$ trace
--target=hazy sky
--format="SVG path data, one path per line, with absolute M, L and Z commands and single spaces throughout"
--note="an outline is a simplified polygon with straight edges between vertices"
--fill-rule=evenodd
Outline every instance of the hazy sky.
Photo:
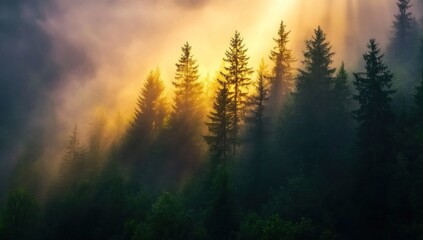
M 89 1 L 81 0 L 68 1 L 57 0 L 53 11 L 48 12 L 45 19 L 39 23 L 54 41 L 58 62 L 68 53 L 62 53 L 60 48 L 63 42 L 74 46 L 88 58 L 91 66 L 83 71 L 74 71 L 67 75 L 65 83 L 56 94 L 60 108 L 57 113 L 60 119 L 70 124 L 82 121 L 95 109 L 104 108 L 113 115 L 119 112 L 126 118 L 131 116 L 137 94 L 147 74 L 152 68 L 160 67 L 165 81 L 169 87 L 174 75 L 175 64 L 180 54 L 180 47 L 187 41 L 192 45 L 194 54 L 198 61 L 203 78 L 209 74 L 212 78 L 219 67 L 230 40 L 236 30 L 240 31 L 247 47 L 252 67 L 257 67 L 260 58 L 268 59 L 268 54 L 273 45 L 272 38 L 276 35 L 280 21 L 284 21 L 291 32 L 291 44 L 298 64 L 301 62 L 305 39 L 313 34 L 312 30 L 320 25 L 327 34 L 328 39 L 332 42 L 336 66 L 344 59 L 348 68 L 356 66 L 369 38 L 377 38 L 384 46 L 388 39 L 393 15 L 396 9 L 395 1 L 381 0 L 268 0 L 252 1 L 234 0 L 230 1 L 216 0 L 157 0 L 93 0 Z

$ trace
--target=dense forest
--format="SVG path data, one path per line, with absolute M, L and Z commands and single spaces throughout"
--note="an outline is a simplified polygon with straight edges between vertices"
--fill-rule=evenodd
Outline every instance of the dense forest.
M 41 196 L 28 176 L 38 176 L 25 163 L 37 149 L 37 144 L 17 163 L 4 191 L 4 199 L 0 199 L 0 239 L 129 239 L 133 240 L 188 239 L 286 240 L 319 239 L 324 240 L 347 239 L 423 239 L 423 27 L 413 15 L 411 0 L 398 0 L 388 46 L 383 49 L 376 38 L 362 43 L 367 49 L 362 55 L 362 66 L 356 71 L 351 71 L 348 61 L 336 67 L 333 60 L 335 53 L 330 38 L 319 25 L 305 42 L 302 56 L 296 56 L 289 47 L 291 28 L 282 21 L 275 31 L 273 49 L 262 49 L 268 56 L 257 66 L 251 66 L 247 46 L 241 33 L 236 30 L 222 54 L 223 64 L 215 78 L 206 86 L 195 56 L 196 47 L 186 42 L 176 63 L 171 98 L 167 91 L 160 70 L 154 68 L 143 80 L 132 119 L 122 132 L 111 139 L 105 133 L 105 116 L 99 117 L 92 126 L 87 142 L 82 140 L 78 124 L 70 131 L 55 181 Z M 299 69 L 292 67 L 299 62 Z

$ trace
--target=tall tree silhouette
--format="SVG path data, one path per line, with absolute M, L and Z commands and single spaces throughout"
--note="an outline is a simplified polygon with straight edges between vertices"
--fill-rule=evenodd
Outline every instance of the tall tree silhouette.
M 228 85 L 225 81 L 218 80 L 219 85 L 220 85 L 218 90 L 216 93 L 215 101 L 213 104 L 213 109 L 208 116 L 209 120 L 206 124 L 208 128 L 209 134 L 204 136 L 204 138 L 207 143 L 209 147 L 209 151 L 212 159 L 212 165 L 216 166 L 227 161 L 231 156 L 231 148 L 233 141 L 231 134 L 233 126 L 233 99 L 230 95 Z
M 400 63 L 404 61 L 409 61 L 410 55 L 415 51 L 414 47 L 417 47 L 418 34 L 418 30 L 417 21 L 409 10 L 413 6 L 410 4 L 411 0 L 398 0 L 397 3 L 399 13 L 395 15 L 395 19 L 393 23 L 393 37 L 392 37 L 389 49 L 389 55 L 396 63 Z
M 166 115 L 166 102 L 164 94 L 165 87 L 160 77 L 160 72 L 158 69 L 154 71 L 150 71 L 144 84 L 139 94 L 134 116 L 128 129 L 124 145 L 125 157 L 128 157 L 130 161 L 137 160 L 135 159 L 141 160 L 146 157 L 145 155 L 147 150 L 151 147 L 160 130 L 163 126 Z
M 170 118 L 168 133 L 166 141 L 169 161 L 170 161 L 169 172 L 172 172 L 176 175 L 171 178 L 178 178 L 182 177 L 200 164 L 201 148 L 201 131 L 204 115 L 202 100 L 203 86 L 199 78 L 198 65 L 192 54 L 192 49 L 188 42 L 183 45 L 181 55 L 176 66 L 175 80 L 172 82 L 175 88 L 175 93 L 173 109 Z
M 293 145 L 290 151 L 294 151 L 295 158 L 299 158 L 296 164 L 300 164 L 300 168 L 308 171 L 322 164 L 324 160 L 328 160 L 328 150 L 330 142 L 328 138 L 330 131 L 329 120 L 332 103 L 331 102 L 335 69 L 331 66 L 333 54 L 329 41 L 326 40 L 326 35 L 319 26 L 314 32 L 312 39 L 306 41 L 306 50 L 304 53 L 303 68 L 299 70 L 296 86 L 297 90 L 294 96 L 294 107 L 293 132 L 290 141 Z
M 253 207 L 257 207 L 263 198 L 262 174 L 264 162 L 267 157 L 267 147 L 269 142 L 268 138 L 271 131 L 269 124 L 270 122 L 267 105 L 270 95 L 270 81 L 271 79 L 267 71 L 267 66 L 262 58 L 257 73 L 257 77 L 253 83 L 255 89 L 253 93 L 249 98 L 248 105 L 248 112 L 246 116 L 247 136 L 246 146 L 248 158 L 247 165 L 247 173 L 251 181 L 248 182 L 248 187 L 253 187 L 257 189 L 257 194 L 250 197 L 250 201 Z
M 392 172 L 391 167 L 393 163 L 394 149 L 392 132 L 392 128 L 394 120 L 394 114 L 390 107 L 391 97 L 394 92 L 392 89 L 392 83 L 393 75 L 383 63 L 383 55 L 376 42 L 373 38 L 368 45 L 368 52 L 364 54 L 365 66 L 365 72 L 354 73 L 355 80 L 354 83 L 358 93 L 353 98 L 359 102 L 359 108 L 352 112 L 359 125 L 357 134 L 359 175 L 358 177 L 357 194 L 360 211 L 360 216 L 359 220 L 362 225 L 361 232 L 366 233 L 366 236 L 360 236 L 364 239 L 374 239 L 374 237 L 383 237 L 387 232 L 387 202 L 388 186 Z
M 333 86 L 333 92 L 332 90 L 333 98 L 331 101 L 332 108 L 331 112 L 332 116 L 331 119 L 332 131 L 331 129 L 332 148 L 331 152 L 339 157 L 344 156 L 347 154 L 351 141 L 353 133 L 352 123 L 353 119 L 351 115 L 351 111 L 350 107 L 352 96 L 349 82 L 348 81 L 348 74 L 345 68 L 344 62 L 342 63 L 335 76 Z
M 293 70 L 291 66 L 294 60 L 292 56 L 292 51 L 288 49 L 287 45 L 289 41 L 289 37 L 290 31 L 287 31 L 283 21 L 281 21 L 277 36 L 274 40 L 276 45 L 270 53 L 269 57 L 272 61 L 274 65 L 272 69 L 271 87 L 270 94 L 270 104 L 269 102 L 270 111 L 274 114 L 278 114 L 282 105 L 284 105 L 286 101 L 286 97 L 293 91 L 294 85 L 294 81 Z
M 191 52 L 191 47 L 187 41 L 182 48 L 182 53 L 176 66 L 177 67 L 175 77 L 175 81 L 172 82 L 175 88 L 175 95 L 173 111 L 172 116 L 172 121 L 178 124 L 184 123 L 188 123 L 187 118 L 199 118 L 202 112 L 201 109 L 201 96 L 203 89 L 202 85 L 199 79 L 198 65 Z M 181 127 L 180 125 L 177 127 Z
M 257 79 L 253 84 L 255 89 L 254 93 L 249 97 L 248 105 L 249 111 L 246 117 L 246 121 L 251 129 L 249 138 L 256 143 L 257 143 L 256 148 L 257 147 L 256 151 L 258 155 L 263 152 L 264 143 L 264 139 L 268 131 L 265 126 L 267 122 L 266 112 L 266 108 L 267 102 L 270 97 L 270 87 L 269 80 L 270 78 L 267 72 L 267 65 L 265 65 L 263 58 L 260 63 L 259 68 L 257 72 Z
M 225 71 L 221 73 L 226 79 L 233 101 L 232 109 L 233 115 L 233 123 L 231 135 L 234 140 L 233 145 L 233 152 L 236 153 L 236 147 L 239 143 L 238 135 L 245 115 L 244 109 L 248 95 L 248 88 L 251 82 L 250 76 L 253 72 L 252 68 L 247 67 L 249 58 L 246 54 L 247 50 L 238 31 L 236 31 L 230 42 L 230 47 L 225 53 Z
M 79 141 L 77 126 L 75 125 L 71 134 L 68 139 L 65 149 L 65 153 L 63 157 L 60 170 L 61 176 L 61 183 L 67 186 L 73 185 L 77 183 L 85 177 L 86 177 L 86 153 L 85 149 L 81 145 Z

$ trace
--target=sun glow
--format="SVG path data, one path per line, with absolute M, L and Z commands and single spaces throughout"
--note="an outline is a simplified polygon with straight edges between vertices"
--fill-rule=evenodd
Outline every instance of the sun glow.
M 232 1 L 207 1 L 197 6 L 181 6 L 175 1 L 117 1 L 110 6 L 97 0 L 94 4 L 80 0 L 79 4 L 63 0 L 59 2 L 60 13 L 52 14 L 42 24 L 54 39 L 65 40 L 86 54 L 90 62 L 90 68 L 87 74 L 76 72 L 70 73 L 67 77 L 69 81 L 56 94 L 58 101 L 57 114 L 68 130 L 77 122 L 89 123 L 91 109 L 104 108 L 107 115 L 114 116 L 120 115 L 126 123 L 132 116 L 137 96 L 150 69 L 160 68 L 169 96 L 171 95 L 176 63 L 180 55 L 180 48 L 187 40 L 192 46 L 192 52 L 197 60 L 202 79 L 207 79 L 207 86 L 210 86 L 221 66 L 225 51 L 234 32 L 238 30 L 244 39 L 250 58 L 250 66 L 256 69 L 262 57 L 269 65 L 268 55 L 273 46 L 273 38 L 277 33 L 279 24 L 282 19 L 291 32 L 289 47 L 293 49 L 296 65 L 300 67 L 305 40 L 309 38 L 319 24 L 326 33 L 333 46 L 335 66 L 345 61 L 352 65 L 346 67 L 351 69 L 358 63 L 366 41 L 370 38 L 375 37 L 385 44 L 395 6 L 383 0 L 372 1 L 354 0 L 321 0 L 272 0 L 244 2 L 240 0 Z M 207 87 L 206 91 L 213 91 L 213 87 Z M 380 10 L 374 15 L 376 6 Z M 93 7 L 102 11 L 91 11 Z M 214 93 L 207 92 L 208 97 Z M 88 127 L 87 123 L 80 128 Z

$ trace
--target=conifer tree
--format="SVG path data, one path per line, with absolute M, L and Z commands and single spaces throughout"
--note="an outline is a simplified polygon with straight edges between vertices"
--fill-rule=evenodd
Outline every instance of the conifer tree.
M 86 165 L 86 152 L 84 148 L 79 143 L 77 126 L 75 125 L 71 135 L 69 137 L 65 150 L 65 154 L 62 161 L 60 170 L 61 174 L 61 180 L 62 184 L 69 186 L 77 183 L 85 177 L 87 172 Z
M 188 123 L 188 119 L 195 119 L 198 123 L 201 113 L 202 106 L 201 103 L 202 85 L 199 79 L 198 65 L 191 52 L 191 47 L 187 41 L 182 48 L 182 53 L 176 66 L 177 67 L 175 77 L 175 81 L 172 82 L 175 88 L 175 96 L 172 117 L 172 121 L 179 124 L 183 123 Z M 179 128 L 183 126 L 178 125 Z
M 125 141 L 124 149 L 126 157 L 133 158 L 143 158 L 146 150 L 149 148 L 156 137 L 159 131 L 163 126 L 166 115 L 166 104 L 164 94 L 165 87 L 161 79 L 159 69 L 150 72 L 139 94 L 133 119 L 130 124 L 127 134 L 126 143 Z
M 350 171 L 348 165 L 351 144 L 353 141 L 354 131 L 353 118 L 351 114 L 351 105 L 352 93 L 350 87 L 348 74 L 343 63 L 338 69 L 334 78 L 333 87 L 331 94 L 332 98 L 329 103 L 329 107 L 331 111 L 328 121 L 328 125 L 330 129 L 328 129 L 328 142 L 330 146 L 329 151 L 330 155 L 329 159 L 327 172 L 330 176 L 338 178 L 341 182 L 340 176 L 343 173 Z
M 233 125 L 233 111 L 232 113 L 233 105 L 233 99 L 230 95 L 228 87 L 228 83 L 225 81 L 217 80 L 220 86 L 216 94 L 215 101 L 213 104 L 213 109 L 208 116 L 209 120 L 206 124 L 208 128 L 209 135 L 203 136 L 209 147 L 209 151 L 213 162 L 215 166 L 221 163 L 225 163 L 231 156 L 231 148 L 233 141 L 231 134 L 232 129 Z
M 255 196 L 251 196 L 249 200 L 253 207 L 258 207 L 263 198 L 262 174 L 264 162 L 267 156 L 267 147 L 270 142 L 268 139 L 271 131 L 269 124 L 270 123 L 268 111 L 268 103 L 270 95 L 270 81 L 271 79 L 267 71 L 267 66 L 262 58 L 257 73 L 257 77 L 253 83 L 254 87 L 254 93 L 249 97 L 248 106 L 248 113 L 246 117 L 247 135 L 246 147 L 247 161 L 245 161 L 246 165 L 246 171 L 249 178 L 246 184 L 248 189 L 251 187 L 257 189 Z
M 334 85 L 334 102 L 336 102 L 337 106 L 341 108 L 340 111 L 344 112 L 348 111 L 347 110 L 349 99 L 349 97 L 351 92 L 348 85 L 348 74 L 346 70 L 345 71 L 345 66 L 343 62 L 338 70 L 335 78 Z
M 167 168 L 172 170 L 167 170 L 171 175 L 169 181 L 178 182 L 183 177 L 199 165 L 202 151 L 201 138 L 201 129 L 204 119 L 204 110 L 202 98 L 203 86 L 199 78 L 198 65 L 192 54 L 192 49 L 189 43 L 185 43 L 181 49 L 182 53 L 176 66 L 175 80 L 172 82 L 175 88 L 175 93 L 173 109 L 170 116 L 169 126 L 164 138 L 165 157 L 168 161 Z
M 250 137 L 252 141 L 256 141 L 258 144 L 257 146 L 260 150 L 257 149 L 258 152 L 262 152 L 263 143 L 262 142 L 267 130 L 265 130 L 266 119 L 266 106 L 270 96 L 270 87 L 269 80 L 270 78 L 267 72 L 267 65 L 265 65 L 263 58 L 260 63 L 259 68 L 257 72 L 257 80 L 253 83 L 255 89 L 254 93 L 250 96 L 248 102 L 249 112 L 246 117 L 246 122 L 250 125 L 251 131 Z
M 260 63 L 259 68 L 257 72 L 257 78 L 254 82 L 254 92 L 249 98 L 248 104 L 249 110 L 246 119 L 248 130 L 247 142 L 252 145 L 252 156 L 254 159 L 253 161 L 256 163 L 254 167 L 257 172 L 261 168 L 257 165 L 260 165 L 262 161 L 264 153 L 265 153 L 266 139 L 270 131 L 268 127 L 269 120 L 268 115 L 267 103 L 270 97 L 270 79 L 269 75 L 267 71 L 267 65 L 265 65 L 263 58 Z
M 299 70 L 296 86 L 297 90 L 294 96 L 294 118 L 291 120 L 293 135 L 289 137 L 289 144 L 293 144 L 289 151 L 293 151 L 293 157 L 298 159 L 295 164 L 300 164 L 300 168 L 306 170 L 310 170 L 321 165 L 323 161 L 329 158 L 328 148 L 330 148 L 329 136 L 331 127 L 329 119 L 331 116 L 332 97 L 335 68 L 332 67 L 332 58 L 334 54 L 324 32 L 319 26 L 314 32 L 312 39 L 306 41 L 306 50 L 304 53 L 303 68 Z
M 359 141 L 365 151 L 366 158 L 376 161 L 384 161 L 384 156 L 387 154 L 386 149 L 390 145 L 382 145 L 382 143 L 388 140 L 388 127 L 394 120 L 394 114 L 390 105 L 392 94 L 396 91 L 392 90 L 392 81 L 393 75 L 383 63 L 383 55 L 376 42 L 373 38 L 368 45 L 369 52 L 364 54 L 365 66 L 365 72 L 354 73 L 355 80 L 354 84 L 358 92 L 354 97 L 360 105 L 359 109 L 353 111 L 354 116 L 359 124 Z
M 253 72 L 252 68 L 247 67 L 249 58 L 246 54 L 247 50 L 239 32 L 236 31 L 234 36 L 231 40 L 229 49 L 225 52 L 225 56 L 224 60 L 226 64 L 224 73 L 222 74 L 227 82 L 233 102 L 232 108 L 233 120 L 231 136 L 234 140 L 233 145 L 233 153 L 236 154 L 236 147 L 239 141 L 238 136 L 241 126 L 244 120 L 245 111 L 244 110 L 248 95 L 248 88 L 251 82 L 250 76 Z
M 398 0 L 397 3 L 399 13 L 395 15 L 395 19 L 393 23 L 393 36 L 390 45 L 389 51 L 391 59 L 396 60 L 395 62 L 400 63 L 404 61 L 408 61 L 412 54 L 417 43 L 417 22 L 410 11 L 412 5 L 410 4 L 411 0 Z
M 326 35 L 319 26 L 315 31 L 315 34 L 312 39 L 306 41 L 306 51 L 304 52 L 303 69 L 300 69 L 298 74 L 297 89 L 296 95 L 299 100 L 304 100 L 304 105 L 308 104 L 311 108 L 316 99 L 326 92 L 330 92 L 333 81 L 333 76 L 336 70 L 331 65 L 333 61 L 332 58 L 334 54 L 331 50 L 330 44 L 326 39 Z
M 292 51 L 288 49 L 287 45 L 289 41 L 289 37 L 290 31 L 287 31 L 283 21 L 281 21 L 277 36 L 274 40 L 276 44 L 274 48 L 270 53 L 269 57 L 272 61 L 274 65 L 272 69 L 271 87 L 270 94 L 270 107 L 272 112 L 277 114 L 280 110 L 281 106 L 285 104 L 286 97 L 293 91 L 294 87 L 294 81 L 293 70 L 291 66 L 294 60 L 292 56 Z
M 357 142 L 358 146 L 358 183 L 356 192 L 358 200 L 361 231 L 366 233 L 365 239 L 371 239 L 386 236 L 389 231 L 387 227 L 387 214 L 388 210 L 387 201 L 388 191 L 392 173 L 391 167 L 394 163 L 394 145 L 392 141 L 393 138 L 391 130 L 394 122 L 394 114 L 390 107 L 391 97 L 394 92 L 392 89 L 392 83 L 393 75 L 383 63 L 383 55 L 376 42 L 373 38 L 368 45 L 368 52 L 364 54 L 365 66 L 365 72 L 354 73 L 355 80 L 354 83 L 358 93 L 352 97 L 359 102 L 359 108 L 352 112 L 359 125 L 358 130 Z

